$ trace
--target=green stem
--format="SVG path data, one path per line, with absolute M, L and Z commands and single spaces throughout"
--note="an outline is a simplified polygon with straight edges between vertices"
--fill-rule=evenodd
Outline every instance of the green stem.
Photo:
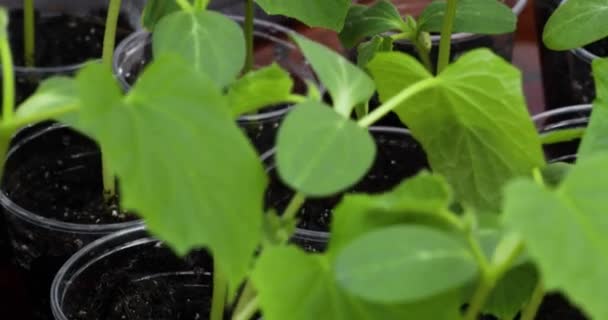
M 369 102 L 365 102 L 355 106 L 355 111 L 356 117 L 357 119 L 361 119 L 365 117 L 369 112 Z
M 296 217 L 299 210 L 306 200 L 306 197 L 302 194 L 298 192 L 292 198 L 290 202 L 284 212 L 282 216 L 283 221 L 284 220 L 288 220 L 292 219 Z
M 479 314 L 496 283 L 496 279 L 489 274 L 485 274 L 481 276 L 481 281 L 475 292 L 471 301 L 466 311 L 465 315 L 464 320 L 476 320 Z
M 24 57 L 26 66 L 31 67 L 35 66 L 35 11 L 34 0 L 24 0 Z
M 429 72 L 433 73 L 433 66 L 430 57 L 430 53 L 428 49 L 419 41 L 420 34 L 417 34 L 415 39 L 411 40 L 414 44 L 417 53 L 424 65 L 427 69 Z
M 450 62 L 451 39 L 456 12 L 457 4 L 457 0 L 447 0 L 447 9 L 443 21 L 440 41 L 439 54 L 437 66 L 437 74 L 441 73 Z
M 436 78 L 427 78 L 427 79 L 420 81 L 413 85 L 403 90 L 395 96 L 385 103 L 376 109 L 358 122 L 358 125 L 362 127 L 367 127 L 379 120 L 407 100 L 413 96 L 436 85 L 440 81 Z
M 245 67 L 244 68 L 243 73 L 247 73 L 253 69 L 254 65 L 254 4 L 254 0 L 246 0 L 245 19 L 244 26 L 244 30 L 246 41 L 246 47 L 247 51 Z
M 116 195 L 116 183 L 114 171 L 111 166 L 110 162 L 102 148 L 101 152 L 102 162 L 102 174 L 104 190 L 104 195 L 107 201 L 112 198 Z
M 208 4 L 209 0 L 195 0 L 194 5 L 194 9 L 198 11 L 202 11 L 205 10 Z
M 102 62 L 109 68 L 112 68 L 112 63 L 115 45 L 116 37 L 116 33 L 119 16 L 120 12 L 121 4 L 121 0 L 110 0 L 107 16 L 103 44 Z
M 241 313 L 244 308 L 250 301 L 256 297 L 256 293 L 250 281 L 246 281 L 242 292 L 240 296 L 234 309 L 234 314 L 236 314 Z
M 210 318 L 210 320 L 222 320 L 224 316 L 225 307 L 227 291 L 227 281 L 219 268 L 218 264 L 214 262 L 213 281 L 212 304 Z
M 187 0 L 175 0 L 178 5 L 179 5 L 182 10 L 187 11 L 193 11 L 194 9 L 193 5 Z
M 545 291 L 543 281 L 539 279 L 539 281 L 533 292 L 531 299 L 522 313 L 520 320 L 534 320 L 543 300 Z
M 7 123 L 11 121 L 13 117 L 15 104 L 15 78 L 13 66 L 13 60 L 9 42 L 8 35 L 0 38 L 0 59 L 2 67 L 3 87 L 3 103 L 2 107 L 3 117 L 3 123 Z
M 79 110 L 79 104 L 74 104 L 72 105 L 68 105 L 48 111 L 44 112 L 40 112 L 29 116 L 20 117 L 11 122 L 6 124 L 7 130 L 14 132 L 23 127 L 30 124 L 35 123 L 41 122 L 47 120 L 55 119 L 61 116 L 69 113 L 74 112 Z
M 245 306 L 240 313 L 234 315 L 232 319 L 235 320 L 250 320 L 257 311 L 258 310 L 259 302 L 257 297 L 251 299 Z

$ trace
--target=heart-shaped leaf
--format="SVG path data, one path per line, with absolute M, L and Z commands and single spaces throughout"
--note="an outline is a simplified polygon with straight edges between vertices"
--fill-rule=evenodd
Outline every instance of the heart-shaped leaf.
M 597 95 L 596 101 L 594 103 L 590 122 L 582 140 L 578 152 L 578 158 L 581 159 L 596 153 L 608 151 L 608 59 L 596 59 L 592 63 Z
M 119 177 L 122 205 L 127 209 L 132 209 L 144 218 L 150 231 L 166 242 L 181 255 L 194 248 L 208 247 L 229 281 L 231 289 L 235 290 L 249 269 L 252 256 L 260 241 L 263 213 L 263 196 L 266 185 L 266 178 L 261 164 L 255 151 L 236 124 L 225 99 L 215 84 L 176 57 L 162 56 L 156 58 L 145 71 L 136 85 L 124 99 L 110 71 L 99 65 L 92 65 L 83 70 L 77 78 L 79 94 L 83 106 L 79 115 L 78 129 L 95 137 Z
M 540 140 L 528 113 L 523 94 L 520 72 L 501 58 L 486 49 L 478 49 L 464 55 L 440 74 L 434 86 L 410 98 L 395 109 L 400 118 L 411 130 L 415 138 L 421 143 L 427 154 L 433 171 L 444 175 L 455 191 L 458 200 L 484 211 L 497 211 L 501 202 L 501 191 L 505 183 L 518 176 L 530 175 L 533 169 L 545 165 Z M 432 77 L 414 58 L 400 53 L 380 53 L 368 66 L 375 79 L 382 101 L 386 101 L 414 83 Z
M 555 191 L 548 190 L 530 181 L 518 181 L 509 185 L 506 190 L 504 214 L 505 224 L 511 229 L 519 233 L 525 242 L 529 255 L 538 266 L 548 289 L 562 291 L 594 319 L 608 318 L 608 306 L 605 302 L 605 298 L 608 294 L 608 289 L 605 285 L 608 281 L 608 232 L 608 215 L 606 215 L 606 190 L 608 190 L 608 154 L 602 153 L 578 161 L 559 188 Z M 549 220 L 550 227 L 546 226 Z

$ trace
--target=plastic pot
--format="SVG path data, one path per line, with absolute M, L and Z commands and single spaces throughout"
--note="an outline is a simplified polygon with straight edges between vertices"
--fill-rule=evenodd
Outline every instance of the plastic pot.
M 9 151 L 5 165 L 5 172 L 0 197 L 16 267 L 22 282 L 20 286 L 26 290 L 25 307 L 20 316 L 26 318 L 29 311 L 32 319 L 50 319 L 50 311 L 48 293 L 53 277 L 62 264 L 73 254 L 87 244 L 101 237 L 116 231 L 143 224 L 132 216 L 124 215 L 115 208 L 108 208 L 105 204 L 101 179 L 100 151 L 94 142 L 64 126 L 53 125 L 28 135 Z
M 598 57 L 598 53 L 603 51 L 608 53 L 608 38 L 585 47 L 572 50 L 562 51 L 554 51 L 547 48 L 542 41 L 542 37 L 543 31 L 548 19 L 560 4 L 563 0 L 534 0 L 535 9 L 537 32 L 539 36 L 539 43 L 544 91 L 546 105 L 550 108 L 559 108 L 574 105 L 591 103 L 595 97 L 595 87 L 592 73 L 591 62 Z
M 533 117 L 541 136 L 556 132 L 562 130 L 581 128 L 586 128 L 589 122 L 589 118 L 591 113 L 592 105 L 576 105 L 552 110 L 537 115 Z M 574 163 L 577 158 L 577 154 L 580 143 L 580 139 L 575 139 L 570 141 L 558 143 L 546 144 L 543 146 L 548 163 L 563 162 Z
M 83 249 L 70 258 L 57 274 L 53 282 L 51 292 L 52 309 L 55 320 L 111 320 L 130 319 L 134 320 L 163 319 L 206 319 L 209 312 L 212 293 L 212 278 L 213 266 L 212 259 L 205 251 L 196 251 L 184 258 L 179 258 L 159 241 L 149 236 L 143 227 L 139 227 L 119 232 L 98 240 Z
M 37 12 L 36 17 L 36 67 L 25 67 L 23 55 L 23 22 L 22 15 L 23 1 L 13 1 L 3 4 L 9 8 L 11 16 L 9 27 L 9 36 L 15 62 L 16 90 L 16 101 L 21 102 L 34 92 L 42 80 L 55 75 L 72 75 L 81 68 L 88 60 L 100 58 L 105 24 L 105 17 L 108 1 L 104 0 L 75 1 L 67 0 L 45 0 L 35 2 Z M 117 34 L 117 43 L 139 27 L 139 21 L 145 1 L 141 0 L 122 1 L 122 13 Z
M 329 228 L 333 209 L 341 200 L 345 193 L 369 193 L 373 194 L 385 192 L 392 189 L 405 179 L 413 176 L 422 170 L 429 168 L 426 155 L 421 146 L 406 129 L 387 127 L 371 127 L 370 131 L 376 143 L 377 153 L 373 166 L 362 180 L 345 192 L 331 197 L 315 199 L 308 199 L 302 207 L 298 215 L 300 222 L 295 235 L 292 241 L 308 251 L 315 252 L 325 251 L 329 237 Z M 270 177 L 270 183 L 266 195 L 266 206 L 274 208 L 282 213 L 289 202 L 294 192 L 281 181 L 276 169 L 274 161 L 274 149 L 261 156 Z
M 255 20 L 254 30 L 255 60 L 256 67 L 263 67 L 275 63 L 279 64 L 282 68 L 289 72 L 294 80 L 296 92 L 306 93 L 306 81 L 316 82 L 314 75 L 299 49 L 293 43 L 288 40 L 288 35 L 294 31 L 273 23 L 261 20 Z M 114 70 L 125 90 L 129 90 L 147 64 L 153 59 L 151 34 L 146 31 L 134 33 L 119 45 L 116 51 L 114 65 Z M 273 147 L 276 134 L 282 120 L 287 112 L 291 109 L 291 105 L 284 104 L 276 106 L 270 106 L 261 110 L 254 114 L 242 116 L 237 120 L 239 125 L 243 129 L 259 152 L 265 152 Z M 241 24 L 245 19 L 235 16 L 228 16 Z

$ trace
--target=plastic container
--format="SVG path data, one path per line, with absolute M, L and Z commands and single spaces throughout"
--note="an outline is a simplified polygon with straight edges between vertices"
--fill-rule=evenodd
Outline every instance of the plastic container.
M 586 128 L 589 122 L 589 118 L 591 114 L 592 105 L 577 105 L 575 106 L 563 107 L 542 113 L 534 116 L 533 119 L 541 135 L 540 136 L 562 130 L 581 128 Z M 563 162 L 574 163 L 577 158 L 577 154 L 580 143 L 580 139 L 575 139 L 570 141 L 543 145 L 547 161 L 551 163 L 556 162 Z
M 36 17 L 37 27 L 36 52 L 48 50 L 52 48 L 63 47 L 68 55 L 75 48 L 91 46 L 82 53 L 89 53 L 93 51 L 101 51 L 101 45 L 93 40 L 103 38 L 102 30 L 105 23 L 105 13 L 108 4 L 108 0 L 73 1 L 69 0 L 39 0 L 34 2 L 36 10 L 40 12 Z M 21 102 L 34 92 L 42 80 L 57 75 L 72 75 L 81 68 L 88 60 L 101 58 L 99 56 L 83 56 L 81 61 L 74 61 L 68 64 L 56 65 L 50 65 L 54 61 L 46 61 L 48 66 L 38 67 L 26 67 L 23 63 L 23 43 L 22 36 L 23 23 L 17 19 L 22 14 L 16 14 L 16 10 L 23 10 L 23 1 L 13 0 L 3 4 L 14 14 L 11 14 L 12 21 L 9 26 L 9 34 L 15 60 L 16 92 L 16 101 Z M 52 25 L 58 28 L 59 21 L 54 21 L 64 14 L 74 17 L 81 17 L 83 21 L 87 21 L 100 26 L 96 29 L 80 31 L 73 31 L 75 37 L 71 43 L 52 43 L 48 38 L 59 41 L 61 35 L 53 37 L 46 32 L 53 32 L 45 29 Z M 140 29 L 140 19 L 145 1 L 141 0 L 122 1 L 122 25 L 127 24 L 133 30 Z M 119 28 L 117 35 L 117 43 L 126 37 L 131 30 Z M 62 30 L 77 30 L 74 25 L 62 26 Z M 68 23 L 76 23 L 74 20 Z
M 209 312 L 212 293 L 212 258 L 203 251 L 194 252 L 184 258 L 179 258 L 159 241 L 149 236 L 143 227 L 139 227 L 119 232 L 100 239 L 81 250 L 68 260 L 55 277 L 50 293 L 54 319 L 59 320 L 178 319 L 206 319 Z
M 420 171 L 429 167 L 425 153 L 420 145 L 410 134 L 406 129 L 387 127 L 373 127 L 369 129 L 376 142 L 377 150 L 377 155 L 372 167 L 363 179 L 345 193 L 379 193 L 389 191 L 405 179 L 415 175 Z M 308 199 L 299 211 L 300 224 L 292 241 L 308 251 L 314 252 L 325 251 L 329 237 L 329 228 L 333 209 L 341 200 L 344 193 L 331 197 L 316 199 Z M 270 177 L 270 183 L 266 196 L 266 206 L 274 208 L 281 212 L 285 209 L 294 193 L 291 189 L 281 182 L 277 174 L 274 162 L 274 149 L 261 156 Z
M 256 20 L 254 28 L 255 44 L 255 61 L 256 67 L 261 67 L 276 63 L 291 74 L 295 84 L 295 92 L 306 93 L 306 81 L 316 81 L 313 73 L 299 49 L 293 43 L 288 40 L 288 36 L 293 31 L 271 22 Z M 151 35 L 145 30 L 132 35 L 120 44 L 116 51 L 114 65 L 114 70 L 125 90 L 129 90 L 141 72 L 152 59 L 152 52 Z M 285 115 L 292 106 L 285 104 L 277 106 L 270 106 L 254 114 L 242 116 L 238 119 L 238 123 L 259 151 L 264 152 L 273 147 L 277 131 Z M 245 19 L 235 16 L 228 16 L 242 24 Z
M 5 172 L 0 197 L 10 241 L 14 255 L 14 261 L 22 282 L 20 286 L 25 289 L 24 308 L 19 316 L 28 318 L 27 312 L 31 312 L 31 319 L 50 319 L 50 311 L 48 294 L 52 279 L 63 263 L 73 254 L 87 244 L 101 237 L 126 228 L 140 225 L 144 222 L 127 217 L 91 216 L 90 219 L 102 219 L 98 224 L 63 220 L 58 217 L 65 215 L 82 218 L 78 210 L 92 214 L 96 212 L 97 207 L 88 204 L 89 198 L 98 197 L 103 204 L 103 199 L 99 150 L 94 142 L 64 126 L 53 125 L 36 132 L 23 139 L 9 151 L 5 165 Z

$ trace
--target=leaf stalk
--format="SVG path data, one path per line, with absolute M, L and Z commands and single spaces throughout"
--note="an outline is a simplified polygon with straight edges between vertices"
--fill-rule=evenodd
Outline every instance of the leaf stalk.
M 457 6 L 457 0 L 447 0 L 447 8 L 442 25 L 442 28 L 440 40 L 439 54 L 437 66 L 437 74 L 441 73 L 450 62 L 451 50 L 451 37 L 452 35 Z

